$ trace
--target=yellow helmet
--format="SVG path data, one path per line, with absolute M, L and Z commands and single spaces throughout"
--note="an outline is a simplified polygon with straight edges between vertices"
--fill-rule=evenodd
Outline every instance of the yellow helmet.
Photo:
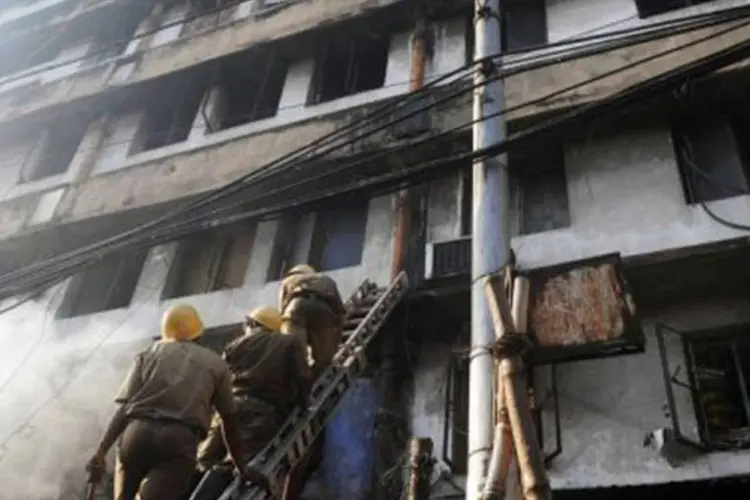
M 286 275 L 288 276 L 296 274 L 315 274 L 316 272 L 313 267 L 306 264 L 298 264 L 289 270 Z
M 272 331 L 278 331 L 281 329 L 282 321 L 281 313 L 275 307 L 260 307 L 255 309 L 248 315 L 247 319 L 258 323 L 259 324 Z
M 200 317 L 196 309 L 192 305 L 183 304 L 174 306 L 169 309 L 163 314 L 161 328 L 162 338 L 166 340 L 181 341 L 188 341 L 193 340 L 203 335 L 204 327 Z

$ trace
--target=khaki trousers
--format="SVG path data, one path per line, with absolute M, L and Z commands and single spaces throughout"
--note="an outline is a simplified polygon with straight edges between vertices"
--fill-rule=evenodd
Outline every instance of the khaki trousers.
M 188 495 L 196 464 L 196 454 L 199 438 L 194 430 L 180 423 L 145 420 L 132 420 L 127 426 L 120 439 L 118 447 L 114 479 L 114 500 L 182 500 Z

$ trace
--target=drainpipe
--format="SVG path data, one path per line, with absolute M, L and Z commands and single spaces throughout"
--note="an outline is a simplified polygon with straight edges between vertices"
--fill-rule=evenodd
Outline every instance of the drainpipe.
M 473 166 L 471 326 L 471 355 L 469 365 L 469 400 L 467 500 L 476 500 L 480 497 L 493 443 L 493 432 L 495 363 L 489 348 L 495 340 L 493 323 L 483 285 L 483 278 L 498 273 L 510 260 L 509 193 L 505 154 L 498 157 L 478 159 Z M 504 139 L 506 129 L 504 119 L 500 113 L 504 106 L 503 80 L 487 81 L 491 77 L 496 76 L 499 68 L 493 59 L 478 67 L 474 77 L 477 87 L 474 92 L 473 115 L 475 122 L 473 129 L 473 150 L 482 150 Z M 485 0 L 475 4 L 475 47 L 474 60 L 479 61 L 501 51 L 500 0 Z
M 397 429 L 404 429 L 405 423 L 400 415 L 397 387 L 399 383 L 397 370 L 398 336 L 393 332 L 384 332 L 381 371 L 382 378 L 380 392 L 382 400 L 376 433 L 376 445 L 377 449 L 375 471 L 375 482 L 380 481 L 383 476 L 398 460 L 393 451 L 402 447 Z M 391 269 L 390 273 L 392 281 L 406 267 L 412 216 L 412 196 L 410 190 L 406 188 L 399 191 L 396 196 L 396 218 Z M 424 16 L 420 13 L 417 18 L 411 42 L 409 91 L 416 91 L 424 85 L 428 54 L 429 41 Z M 375 498 L 386 500 L 394 498 L 390 488 L 375 485 Z M 383 423 L 393 421 L 394 429 L 389 431 Z

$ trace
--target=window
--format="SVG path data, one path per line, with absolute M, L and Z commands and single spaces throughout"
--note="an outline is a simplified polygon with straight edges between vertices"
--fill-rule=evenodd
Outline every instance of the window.
M 713 201 L 735 196 L 748 192 L 748 178 L 747 171 L 748 151 L 738 150 L 737 144 L 744 144 L 746 135 L 750 130 L 747 121 L 731 120 L 721 115 L 703 117 L 699 119 L 683 119 L 673 127 L 672 134 L 676 157 L 682 176 L 686 200 L 690 204 Z
M 216 90 L 218 94 L 210 114 L 211 130 L 219 130 L 237 126 L 254 121 L 274 116 L 277 112 L 286 76 L 287 68 L 286 62 L 274 56 L 272 51 L 254 51 L 227 60 L 220 70 L 220 88 Z
M 238 2 L 235 0 L 188 0 L 189 7 L 186 21 L 181 36 L 192 36 L 205 31 L 215 28 L 225 21 L 231 19 Z
M 553 148 L 549 154 L 529 156 L 517 159 L 515 163 L 510 163 L 515 172 L 516 198 L 519 209 L 519 234 L 531 234 L 553 230 L 569 226 L 570 222 L 567 187 L 562 150 Z
M 130 150 L 131 155 L 141 152 L 166 146 L 186 140 L 190 133 L 206 87 L 190 75 L 184 75 L 180 81 L 172 85 L 164 84 L 161 88 L 154 91 L 153 100 L 146 108 L 146 116 L 137 137 Z
M 747 392 L 750 385 L 750 342 L 745 334 L 720 338 L 685 338 L 685 345 L 695 397 L 694 402 L 696 407 L 701 439 L 704 444 L 712 448 L 727 449 L 750 446 L 750 397 Z
M 468 433 L 469 382 L 468 359 L 460 353 L 468 349 L 470 342 L 468 336 L 469 329 L 467 325 L 456 338 L 454 348 L 450 354 L 447 379 L 445 386 L 444 449 L 442 453 L 454 475 L 461 475 L 467 473 Z
M 324 210 L 317 213 L 309 261 L 317 269 L 321 271 L 329 271 L 359 265 L 361 261 L 364 246 L 367 217 L 367 202 L 355 204 L 344 205 Z
M 114 309 L 127 307 L 130 303 L 141 273 L 146 256 L 146 251 L 111 258 L 75 277 L 68 287 L 64 298 L 58 312 L 58 317 L 66 318 L 84 315 Z
M 510 175 L 511 206 L 517 208 L 514 223 L 516 234 L 526 235 L 559 229 L 570 225 L 570 218 L 567 185 L 562 147 L 540 147 L 541 153 L 520 152 L 509 157 Z M 461 235 L 471 235 L 472 195 L 471 168 L 469 167 L 461 175 Z
M 294 265 L 299 263 L 295 257 L 295 252 L 299 238 L 299 232 L 301 225 L 301 217 L 296 214 L 284 216 L 279 222 L 273 246 L 272 256 L 267 275 L 267 281 L 274 281 L 280 279 L 285 271 L 289 269 Z
M 636 5 L 639 17 L 643 18 L 695 5 L 705 3 L 714 0 L 635 0 Z
M 61 174 L 67 170 L 76 153 L 87 128 L 87 122 L 79 117 L 60 117 L 54 123 L 44 127 L 32 150 L 25 160 L 21 172 L 19 183 L 26 183 Z
M 121 10 L 117 23 L 102 25 L 95 35 L 95 42 L 88 54 L 93 62 L 101 61 L 118 56 L 123 53 L 130 44 L 141 22 L 148 12 L 145 8 L 134 9 L 133 7 Z
M 382 87 L 384 83 L 388 57 L 389 41 L 388 37 L 363 37 L 350 36 L 348 37 L 332 37 L 326 40 L 318 57 L 316 66 L 314 79 L 309 100 L 313 104 L 320 103 L 361 92 L 376 89 Z
M 514 51 L 538 47 L 547 43 L 547 30 L 546 9 L 544 0 L 508 0 L 501 5 L 503 22 L 502 35 L 503 51 Z
M 255 227 L 248 224 L 238 224 L 231 227 L 197 235 L 180 243 L 174 262 L 170 269 L 163 295 L 164 299 L 207 293 L 218 290 L 238 288 L 243 285 L 248 267 L 255 235 Z

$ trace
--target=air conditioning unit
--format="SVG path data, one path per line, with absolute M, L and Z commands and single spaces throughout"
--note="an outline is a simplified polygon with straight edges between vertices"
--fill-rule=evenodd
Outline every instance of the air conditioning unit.
M 471 272 L 471 236 L 466 236 L 460 238 L 436 242 L 431 242 L 426 245 L 425 261 L 425 280 L 449 278 L 454 277 L 469 276 Z

